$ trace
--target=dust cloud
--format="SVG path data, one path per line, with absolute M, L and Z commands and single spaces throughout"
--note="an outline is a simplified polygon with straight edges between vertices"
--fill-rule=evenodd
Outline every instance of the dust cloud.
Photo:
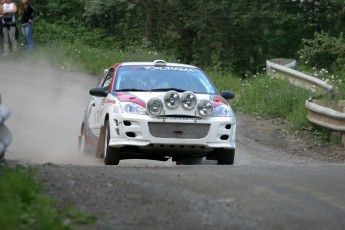
M 83 112 L 89 98 L 88 90 L 97 83 L 97 78 L 81 73 L 74 73 L 63 70 L 59 67 L 41 63 L 16 62 L 0 61 L 0 93 L 2 96 L 2 103 L 11 107 L 12 115 L 6 124 L 13 133 L 14 139 L 5 156 L 5 159 L 31 163 L 51 163 L 74 164 L 101 164 L 100 160 L 92 156 L 86 156 L 78 153 L 78 137 L 80 133 L 80 128 L 83 117 Z

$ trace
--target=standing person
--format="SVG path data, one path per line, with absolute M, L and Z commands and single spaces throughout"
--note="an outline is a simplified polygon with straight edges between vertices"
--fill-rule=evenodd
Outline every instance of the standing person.
M 26 44 L 27 50 L 30 54 L 33 50 L 34 46 L 33 33 L 33 29 L 32 22 L 35 18 L 39 16 L 39 12 L 30 5 L 29 0 L 21 0 L 22 20 L 22 33 Z
M 2 6 L 2 25 L 4 50 L 4 54 L 6 57 L 9 53 L 10 49 L 10 46 L 12 49 L 12 53 L 16 48 L 16 36 L 15 38 L 16 30 L 16 18 L 17 8 L 16 4 L 11 1 L 13 0 L 5 0 L 2 2 L 4 2 Z

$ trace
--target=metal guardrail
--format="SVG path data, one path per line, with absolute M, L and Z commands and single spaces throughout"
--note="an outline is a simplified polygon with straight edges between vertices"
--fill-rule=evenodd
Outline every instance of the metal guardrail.
M 12 135 L 10 131 L 5 125 L 4 123 L 6 119 L 10 116 L 11 112 L 9 108 L 9 107 L 6 106 L 1 104 L 1 97 L 0 99 L 0 159 L 3 157 L 7 148 L 10 144 L 12 141 Z
M 313 92 L 321 92 L 323 93 L 332 92 L 332 93 L 336 91 L 336 87 L 328 82 L 322 80 L 310 75 L 295 70 L 296 60 L 292 59 L 274 59 L 266 61 L 266 70 L 268 76 L 277 77 L 283 77 L 288 78 L 291 83 L 297 86 L 305 88 Z M 342 138 L 342 142 L 345 148 L 345 101 L 341 101 L 337 102 L 316 100 L 308 99 L 310 100 L 306 100 L 305 105 L 308 110 L 307 118 L 310 122 L 314 124 L 334 131 L 341 132 Z
M 334 102 L 330 101 L 314 100 L 306 100 L 305 105 L 308 110 L 307 119 L 312 123 L 321 127 L 322 127 L 339 132 L 341 132 L 342 143 L 343 143 L 345 148 L 345 101 Z
M 272 59 L 266 61 L 266 71 L 268 76 L 277 77 L 286 77 L 293 84 L 297 86 L 302 87 L 314 92 L 317 91 L 331 91 L 335 90 L 335 86 L 332 85 L 327 82 L 317 78 L 311 75 L 297 71 L 297 70 L 293 69 L 296 65 L 296 60 L 292 59 Z
M 342 109 L 340 110 L 345 110 L 341 105 L 344 104 L 345 101 L 340 101 L 339 103 L 331 102 L 327 102 L 319 100 L 308 100 L 304 103 L 308 110 L 308 114 L 307 117 L 309 121 L 315 124 L 337 131 L 341 132 L 345 132 L 345 112 L 339 110 Z

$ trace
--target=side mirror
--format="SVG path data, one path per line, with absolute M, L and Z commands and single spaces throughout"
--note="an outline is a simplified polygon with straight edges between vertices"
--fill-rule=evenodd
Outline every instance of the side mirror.
M 235 98 L 235 94 L 233 92 L 229 91 L 221 91 L 220 93 L 223 98 L 227 100 L 229 100 Z
M 106 74 L 109 70 L 110 69 L 104 69 L 104 74 Z
M 107 97 L 108 93 L 104 88 L 100 87 L 95 87 L 97 88 L 94 88 L 89 91 L 90 95 L 98 97 Z

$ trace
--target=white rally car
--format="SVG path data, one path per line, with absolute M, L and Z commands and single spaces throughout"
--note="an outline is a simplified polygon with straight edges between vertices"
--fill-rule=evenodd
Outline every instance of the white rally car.
M 128 62 L 115 65 L 105 71 L 105 76 L 101 79 L 96 87 L 90 90 L 92 97 L 87 106 L 81 128 L 81 136 L 79 137 L 80 151 L 85 152 L 96 151 L 96 156 L 103 158 L 106 165 L 117 165 L 121 159 L 147 159 L 167 161 L 170 157 L 179 164 L 192 164 L 199 163 L 203 157 L 212 160 L 217 160 L 219 164 L 233 164 L 235 155 L 235 148 L 236 118 L 227 100 L 232 99 L 235 95 L 229 91 L 218 92 L 206 75 L 198 68 L 194 66 L 174 63 L 167 63 L 161 59 L 153 62 Z

